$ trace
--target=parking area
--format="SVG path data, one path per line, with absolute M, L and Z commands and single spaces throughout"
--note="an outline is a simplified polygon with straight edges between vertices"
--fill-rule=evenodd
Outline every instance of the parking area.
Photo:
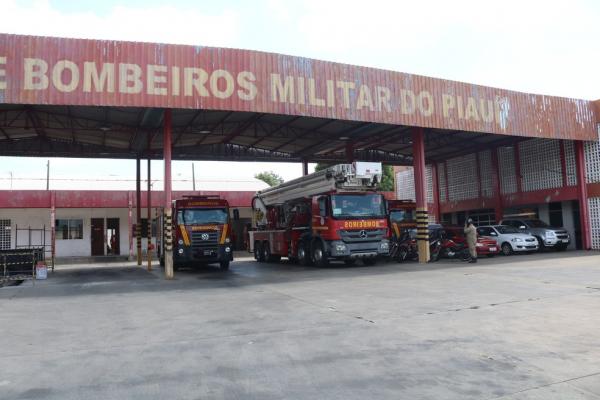
M 600 349 L 597 335 L 600 324 L 600 254 L 585 252 L 566 252 L 492 258 L 476 264 L 446 261 L 428 265 L 387 263 L 369 267 L 333 266 L 321 269 L 284 264 L 260 264 L 246 258 L 233 263 L 228 273 L 212 269 L 181 271 L 172 282 L 161 279 L 161 269 L 150 272 L 130 264 L 60 267 L 48 280 L 0 289 L 0 399 L 131 399 L 154 398 L 200 399 L 354 399 L 377 398 L 445 399 L 600 399 Z

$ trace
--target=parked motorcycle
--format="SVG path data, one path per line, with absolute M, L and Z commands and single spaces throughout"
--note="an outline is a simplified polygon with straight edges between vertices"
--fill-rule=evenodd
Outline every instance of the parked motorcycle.
M 465 243 L 458 243 L 450 239 L 445 239 L 440 241 L 440 243 L 437 258 L 441 257 L 451 259 L 459 259 L 463 261 L 471 261 L 471 256 L 468 247 Z
M 416 240 L 412 238 L 408 230 L 403 232 L 400 238 L 394 237 L 391 244 L 390 249 L 390 258 L 399 262 L 403 262 L 408 260 L 412 260 L 416 259 L 418 255 L 417 250 Z

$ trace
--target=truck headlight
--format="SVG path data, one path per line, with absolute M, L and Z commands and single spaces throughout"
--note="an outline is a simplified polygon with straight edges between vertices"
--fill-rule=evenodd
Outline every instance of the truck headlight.
M 230 243 L 230 241 L 231 241 L 229 237 L 228 236 L 225 240 L 225 243 Z
M 345 252 L 346 250 L 347 249 L 345 244 L 343 243 L 339 243 L 335 245 L 336 252 Z
M 382 241 L 380 244 L 380 248 L 383 250 L 388 250 L 389 248 L 389 242 L 387 241 Z
M 183 254 L 184 252 L 184 250 L 180 248 L 178 251 L 179 254 Z
M 231 249 L 230 247 L 225 247 L 225 252 L 228 253 L 232 250 Z
M 547 231 L 545 234 L 546 237 L 549 238 L 555 238 L 556 236 L 555 232 L 553 231 Z
M 184 243 L 185 242 L 181 239 L 179 239 L 178 242 L 179 245 L 183 245 Z

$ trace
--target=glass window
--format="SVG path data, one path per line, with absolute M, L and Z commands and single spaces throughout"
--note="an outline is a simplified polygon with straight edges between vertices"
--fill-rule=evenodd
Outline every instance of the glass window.
M 501 233 L 499 234 L 507 234 L 520 233 L 519 230 L 511 226 L 501 225 L 496 227 L 497 231 Z
M 386 215 L 385 205 L 382 195 L 378 194 L 356 195 L 343 194 L 339 195 L 331 195 L 332 214 L 335 218 L 350 218 L 354 217 L 359 218 L 372 217 L 370 218 L 383 217 Z
M 525 220 L 524 222 L 531 227 L 536 228 L 543 228 L 550 227 L 546 223 L 540 220 Z
M 415 222 L 414 210 L 392 210 L 394 211 L 390 211 L 390 220 L 397 223 L 402 222 Z
M 68 240 L 83 239 L 83 219 L 57 219 L 55 222 L 56 239 L 61 240 Z
M 225 209 L 218 208 L 220 209 L 182 209 L 177 211 L 177 223 L 186 225 L 203 224 L 222 224 L 227 223 L 228 214 Z

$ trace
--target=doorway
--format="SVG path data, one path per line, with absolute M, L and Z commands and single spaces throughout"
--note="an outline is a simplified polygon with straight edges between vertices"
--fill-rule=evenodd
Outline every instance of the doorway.
M 120 255 L 120 245 L 119 222 L 119 218 L 107 218 L 106 239 L 107 237 L 107 255 Z
M 91 256 L 100 256 L 104 255 L 104 218 L 91 218 Z

